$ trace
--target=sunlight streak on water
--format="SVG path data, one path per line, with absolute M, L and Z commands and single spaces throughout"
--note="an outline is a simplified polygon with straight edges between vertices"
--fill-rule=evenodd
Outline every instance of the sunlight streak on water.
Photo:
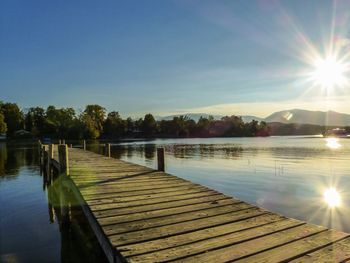
M 337 138 L 326 138 L 326 146 L 331 149 L 338 149 L 342 147 L 343 146 L 339 143 L 339 139 Z
M 323 196 L 324 198 L 324 200 L 330 208 L 332 208 L 340 206 L 341 202 L 341 198 L 339 192 L 334 188 L 333 187 L 326 189 Z

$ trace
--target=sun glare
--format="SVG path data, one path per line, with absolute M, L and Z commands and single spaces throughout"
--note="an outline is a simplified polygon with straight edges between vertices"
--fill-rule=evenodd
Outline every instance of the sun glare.
M 337 138 L 326 138 L 326 146 L 331 149 L 339 149 L 341 146 L 340 142 L 339 144 L 339 139 Z
M 314 71 L 312 74 L 312 78 L 315 83 L 316 84 L 324 88 L 329 89 L 333 88 L 337 86 L 342 86 L 346 82 L 346 78 L 344 74 L 346 71 L 346 66 L 336 59 L 336 57 L 331 56 L 324 59 L 317 59 L 314 64 Z
M 328 188 L 324 193 L 324 200 L 327 204 L 328 206 L 332 208 L 337 207 L 340 205 L 341 200 L 340 196 L 338 192 L 335 188 Z

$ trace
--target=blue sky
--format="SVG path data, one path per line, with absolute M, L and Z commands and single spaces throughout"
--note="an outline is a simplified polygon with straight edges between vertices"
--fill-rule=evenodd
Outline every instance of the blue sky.
M 253 1 L 191 1 L 152 0 L 148 1 L 119 1 L 113 0 L 93 1 L 1 0 L 0 5 L 0 99 L 19 103 L 22 107 L 39 106 L 45 107 L 51 104 L 58 106 L 69 106 L 79 109 L 90 103 L 101 104 L 109 110 L 116 110 L 125 115 L 138 116 L 148 112 L 158 115 L 187 112 L 203 112 L 219 114 L 251 114 L 264 117 L 273 111 L 291 108 L 326 110 L 330 109 L 350 113 L 349 98 L 349 86 L 337 88 L 326 94 L 306 80 L 303 72 L 310 70 L 309 56 L 315 49 L 320 55 L 325 54 L 330 42 L 341 40 L 344 44 L 342 52 L 349 53 L 350 1 L 271 1 L 267 0 Z

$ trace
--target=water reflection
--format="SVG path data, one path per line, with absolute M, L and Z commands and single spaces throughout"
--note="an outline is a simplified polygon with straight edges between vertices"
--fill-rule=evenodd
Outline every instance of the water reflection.
M 326 138 L 326 146 L 331 149 L 338 149 L 342 146 L 339 142 L 339 139 L 337 138 Z
M 0 233 L 0 262 L 105 262 L 105 257 L 79 205 L 70 193 L 60 187 L 59 176 L 50 176 L 44 171 L 40 171 L 39 164 L 39 158 L 37 146 L 0 143 L 0 212 L 1 216 Z
M 324 197 L 324 200 L 330 208 L 332 208 L 340 206 L 341 200 L 340 194 L 339 193 L 336 189 L 332 187 L 325 190 L 323 197 Z

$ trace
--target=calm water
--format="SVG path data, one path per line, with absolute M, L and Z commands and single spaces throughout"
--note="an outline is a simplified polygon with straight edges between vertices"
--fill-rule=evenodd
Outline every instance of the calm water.
M 80 209 L 73 206 L 69 208 L 70 217 L 69 222 L 62 224 L 58 201 L 57 190 L 54 185 L 43 184 L 44 176 L 40 170 L 37 146 L 10 146 L 0 142 L 0 262 L 104 262 L 105 258 Z
M 112 148 L 112 155 L 117 158 L 155 168 L 156 147 L 163 146 L 166 150 L 166 171 L 173 174 L 205 185 L 250 203 L 256 204 L 270 210 L 284 215 L 350 232 L 350 139 L 328 139 L 313 137 L 273 137 L 269 138 L 226 138 L 204 139 L 172 139 L 116 144 Z M 70 224 L 63 224 L 60 214 L 60 208 L 57 204 L 57 190 L 54 185 L 43 184 L 46 175 L 41 174 L 36 146 L 11 146 L 0 143 L 0 262 L 89 262 L 106 260 L 78 206 L 70 208 Z M 89 149 L 97 152 L 102 150 L 96 145 L 88 145 Z
M 242 200 L 265 208 L 283 215 L 334 228 L 345 231 L 350 233 L 350 139 L 328 139 L 317 137 L 271 137 L 269 138 L 227 138 L 193 139 L 170 139 L 131 143 L 115 144 L 112 148 L 112 155 L 117 158 L 155 168 L 156 164 L 156 147 L 161 146 L 165 147 L 166 153 L 166 171 L 191 181 L 205 185 Z

